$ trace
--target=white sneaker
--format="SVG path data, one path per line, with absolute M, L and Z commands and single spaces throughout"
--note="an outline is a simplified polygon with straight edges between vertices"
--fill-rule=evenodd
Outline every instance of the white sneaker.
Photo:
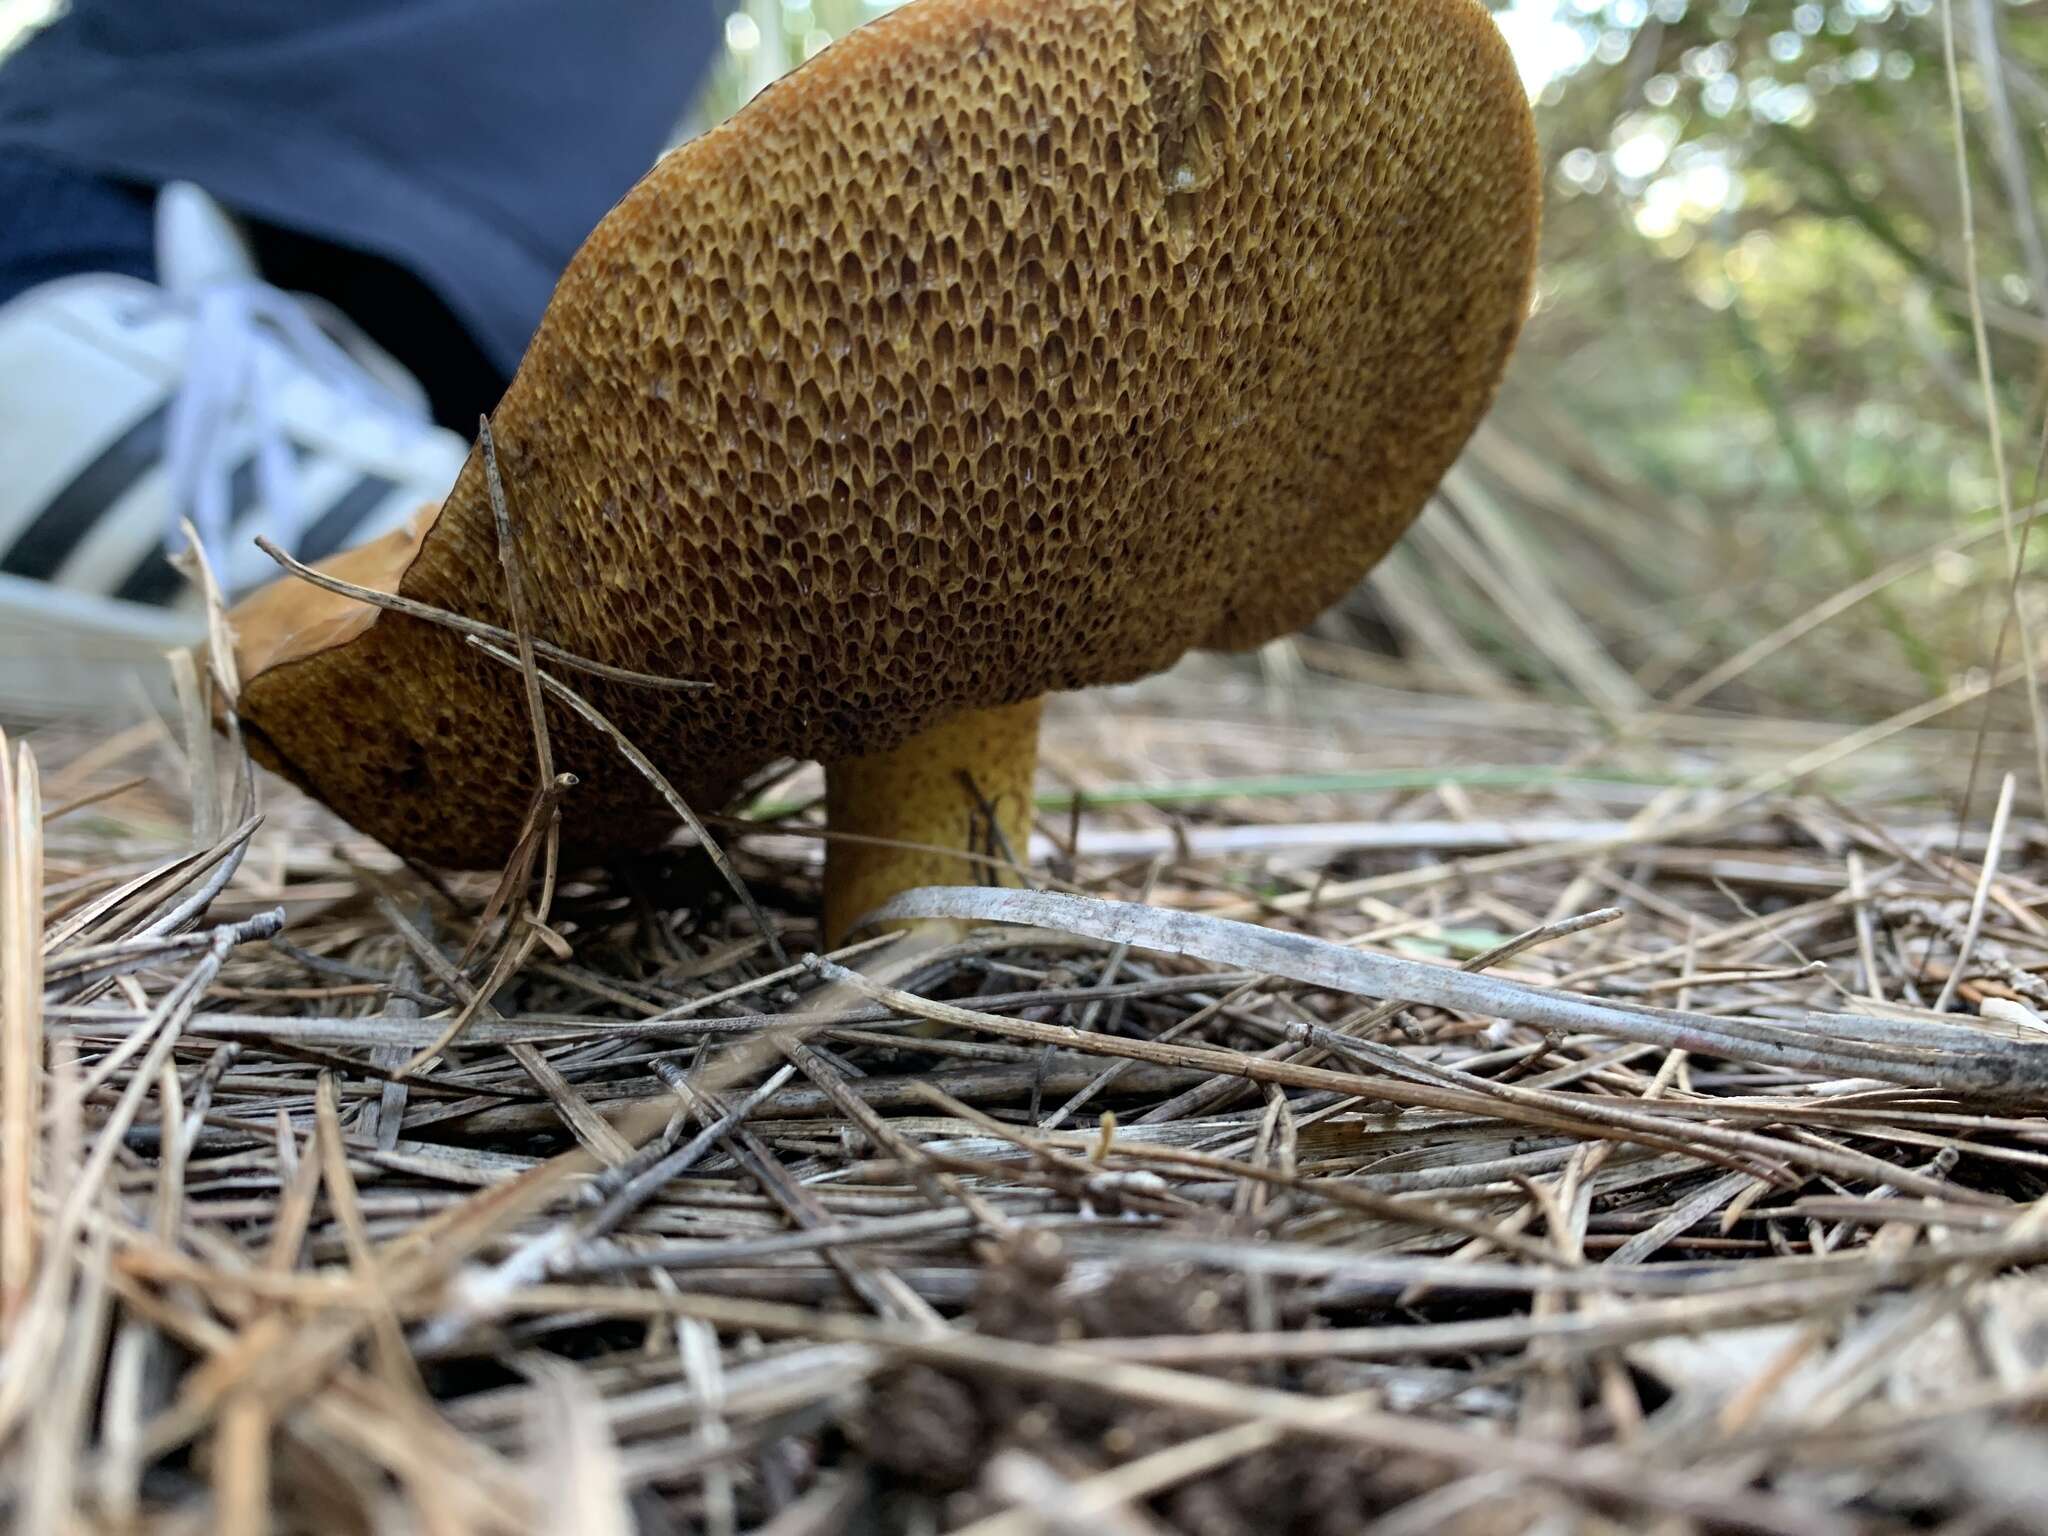
M 196 527 L 215 574 L 232 597 L 280 573 L 252 542 L 258 533 L 310 561 L 384 533 L 448 491 L 468 451 L 464 440 L 432 424 L 422 389 L 397 362 L 324 302 L 264 285 L 234 224 L 207 194 L 188 184 L 170 184 L 157 201 L 158 286 L 117 275 L 81 275 L 44 284 L 0 307 L 0 711 L 33 718 L 93 709 L 133 695 L 135 662 L 153 693 L 163 650 L 191 642 L 200 631 L 198 602 L 166 557 L 184 546 L 181 519 Z

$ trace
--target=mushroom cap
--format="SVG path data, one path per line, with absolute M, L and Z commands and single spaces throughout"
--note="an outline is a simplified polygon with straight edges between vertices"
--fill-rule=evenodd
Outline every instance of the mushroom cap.
M 916 0 L 837 43 L 716 129 L 666 156 L 599 225 L 568 268 L 493 423 L 535 634 L 592 660 L 716 685 L 680 694 L 562 673 L 706 809 L 768 761 L 865 756 L 959 711 L 1149 675 L 1196 647 L 1245 648 L 1297 628 L 1345 592 L 1406 529 L 1488 406 L 1526 310 L 1540 215 L 1531 113 L 1506 46 L 1478 0 Z M 243 717 L 257 754 L 391 847 L 433 863 L 488 865 L 516 840 L 535 777 L 519 678 L 444 629 L 302 588 L 243 625 Z M 438 515 L 353 562 L 352 579 L 499 624 L 510 623 L 480 456 L 474 452 Z M 614 747 L 552 708 L 556 759 L 582 779 L 563 807 L 565 843 L 591 853 L 659 839 L 671 816 Z

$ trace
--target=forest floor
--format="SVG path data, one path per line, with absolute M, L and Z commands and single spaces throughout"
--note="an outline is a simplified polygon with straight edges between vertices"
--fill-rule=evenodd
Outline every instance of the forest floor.
M 2029 772 L 1959 708 L 1871 731 L 1696 713 L 1619 724 L 1550 708 L 1212 666 L 1054 709 L 1030 892 L 960 894 L 969 927 L 904 970 L 878 941 L 815 957 L 819 832 L 808 775 L 775 787 L 779 821 L 711 824 L 769 924 L 762 932 L 695 849 L 600 874 L 565 871 L 544 913 L 494 911 L 490 878 L 427 881 L 202 734 L 196 753 L 160 722 L 94 738 L 44 731 L 7 794 L 0 1097 L 0 1481 L 16 1530 L 196 1532 L 1393 1532 L 2037 1530 L 2048 1490 L 2038 1426 L 2048 1357 L 2048 849 Z

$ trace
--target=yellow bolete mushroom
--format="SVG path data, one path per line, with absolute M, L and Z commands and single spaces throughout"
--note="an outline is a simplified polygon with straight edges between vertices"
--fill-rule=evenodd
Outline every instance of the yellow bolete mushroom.
M 1540 202 L 1531 117 L 1506 46 L 1478 0 L 915 0 L 827 50 L 716 129 L 664 158 L 600 224 L 568 268 L 492 426 L 517 519 L 531 633 L 601 664 L 712 683 L 689 694 L 564 673 L 700 807 L 722 803 L 749 774 L 781 757 L 822 760 L 829 785 L 828 934 L 914 884 L 990 880 L 992 849 L 1025 855 L 1040 699 L 1049 692 L 1136 679 L 1196 648 L 1250 647 L 1297 628 L 1355 584 L 1409 525 L 1487 407 L 1527 308 Z M 390 846 L 433 864 L 488 867 L 517 839 L 533 786 L 521 680 L 441 627 L 290 583 L 235 609 L 245 720 L 256 754 Z M 445 502 L 406 532 L 340 558 L 347 579 L 507 627 L 509 620 L 481 457 L 474 453 Z M 551 715 L 558 760 L 582 779 L 562 807 L 564 845 L 590 855 L 662 839 L 672 813 L 611 747 L 565 711 Z

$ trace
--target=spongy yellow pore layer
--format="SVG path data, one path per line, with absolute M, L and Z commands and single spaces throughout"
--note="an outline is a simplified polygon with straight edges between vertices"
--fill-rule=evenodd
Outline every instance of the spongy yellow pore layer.
M 1404 530 L 1487 406 L 1525 310 L 1537 228 L 1538 180 L 1529 112 L 1505 46 L 1477 0 L 918 0 L 841 42 L 715 131 L 665 158 L 606 218 L 573 261 L 493 422 L 539 635 L 597 661 L 713 682 L 708 694 L 657 693 L 564 673 L 702 805 L 769 759 L 874 754 L 954 712 L 1151 673 L 1192 647 L 1253 645 L 1300 625 L 1349 587 Z M 271 643 L 242 703 L 259 753 L 392 847 L 433 862 L 488 865 L 507 851 L 532 792 L 531 739 L 517 678 L 445 632 L 404 617 L 330 626 L 298 617 L 316 646 Z M 387 577 L 420 601 L 507 623 L 492 520 L 475 455 L 416 550 L 402 541 Z M 669 824 L 661 805 L 616 751 L 559 713 L 556 757 L 583 780 L 564 807 L 567 841 L 590 852 L 645 841 Z

